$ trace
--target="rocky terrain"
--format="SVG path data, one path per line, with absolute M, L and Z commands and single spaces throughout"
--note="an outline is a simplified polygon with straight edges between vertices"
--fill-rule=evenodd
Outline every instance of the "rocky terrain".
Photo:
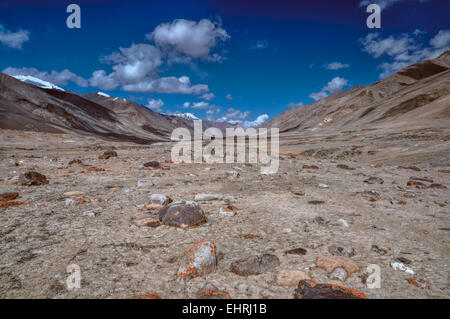
M 60 298 L 289 298 L 310 296 L 304 282 L 296 289 L 299 279 L 306 279 L 352 288 L 370 298 L 448 298 L 450 294 L 449 275 L 449 165 L 448 130 L 437 132 L 430 129 L 420 132 L 405 132 L 396 136 L 374 136 L 369 132 L 355 132 L 327 138 L 305 137 L 301 140 L 304 150 L 282 149 L 278 174 L 261 176 L 258 165 L 228 164 L 175 164 L 170 162 L 170 143 L 153 144 L 149 146 L 105 141 L 94 137 L 1 130 L 0 193 L 19 193 L 3 197 L 0 213 L 0 297 L 5 298 L 41 297 Z M 183 221 L 175 218 L 177 207 L 161 212 L 171 198 L 175 202 L 195 200 L 198 206 L 186 210 L 193 227 L 179 227 Z M 73 263 L 81 268 L 81 288 L 68 290 L 66 267 Z M 381 271 L 381 288 L 367 288 L 367 266 L 377 264 Z M 39 182 L 41 177 L 19 176 L 26 171 L 35 171 L 45 176 L 44 184 Z M 198 251 L 201 243 L 212 246 L 211 250 Z M 409 156 L 427 148 L 421 156 Z

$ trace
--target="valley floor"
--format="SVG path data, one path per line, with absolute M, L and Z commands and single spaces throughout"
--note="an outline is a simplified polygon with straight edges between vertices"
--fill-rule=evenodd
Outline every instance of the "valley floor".
M 0 192 L 18 192 L 21 205 L 0 208 L 0 298 L 130 298 L 146 294 L 155 294 L 163 298 L 195 298 L 198 290 L 208 281 L 234 298 L 293 298 L 295 287 L 280 286 L 274 282 L 274 273 L 279 269 L 301 270 L 318 282 L 334 283 L 361 290 L 370 298 L 450 298 L 450 206 L 449 198 L 450 149 L 448 129 L 407 131 L 393 134 L 358 131 L 326 136 L 305 136 L 287 135 L 283 137 L 279 172 L 273 175 L 261 175 L 257 165 L 229 164 L 170 164 L 170 143 L 147 146 L 107 142 L 91 137 L 2 130 L 0 134 Z M 146 208 L 151 193 L 164 194 L 175 200 L 192 200 L 197 192 L 224 194 L 224 200 L 198 202 L 209 218 L 207 223 L 197 227 L 181 229 L 163 225 L 156 228 L 134 226 L 135 221 L 147 217 L 157 217 L 157 213 Z M 199 240 L 209 240 L 217 245 L 220 255 L 217 269 L 213 272 L 180 285 L 175 279 L 183 251 Z M 327 248 L 332 245 L 351 246 L 356 254 L 350 258 L 361 266 L 361 271 L 352 274 L 344 283 L 330 280 L 326 271 L 315 265 L 317 256 L 330 254 Z M 263 253 L 276 255 L 281 263 L 277 270 L 254 276 L 239 276 L 229 271 L 232 261 Z M 38 186 L 22 186 L 14 183 L 14 178 L 26 170 L 34 170 L 46 176 L 50 184 Z M 376 264 L 381 268 L 381 289 L 369 289 L 364 282 L 366 266 Z M 66 267 L 71 264 L 79 265 L 81 270 L 81 289 L 66 289 Z M 235 217 L 221 217 L 218 212 L 226 200 L 238 208 Z M 159 160 L 166 169 L 153 171 L 139 166 L 151 160 Z M 414 271 L 414 275 L 392 268 L 391 263 L 398 260 Z M 426 288 L 415 287 L 407 278 L 425 279 L 430 285 Z M 119 155 L 107 160 L 97 158 L 112 147 Z M 83 192 L 73 204 L 64 194 L 70 191 Z M 303 256 L 288 254 L 284 251 L 301 247 L 308 251 Z M 228 171 L 239 172 L 239 178 L 229 177 Z M 79 158 L 83 164 L 68 162 Z M 318 168 L 308 168 L 303 165 L 314 165 Z M 104 168 L 97 171 L 88 168 Z

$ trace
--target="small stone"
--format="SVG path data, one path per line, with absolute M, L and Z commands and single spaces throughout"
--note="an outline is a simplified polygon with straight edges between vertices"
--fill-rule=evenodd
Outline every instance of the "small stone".
M 407 265 L 411 264 L 411 260 L 408 259 L 404 257 L 399 257 L 395 258 L 395 261 L 402 263 L 406 265 Z
M 314 205 L 318 205 L 326 203 L 324 202 L 326 201 L 316 200 L 310 200 L 312 201 L 308 201 L 308 204 Z
M 339 225 L 345 228 L 348 228 L 349 226 L 348 222 L 344 219 L 340 218 L 342 219 L 338 219 L 337 222 Z
M 294 299 L 368 299 L 365 294 L 358 290 L 337 285 L 327 284 L 323 284 L 319 283 L 309 280 L 301 280 L 298 285 L 298 287 L 295 291 L 294 295 Z
M 412 278 L 412 277 L 407 279 L 409 283 L 415 286 L 423 289 L 426 288 L 430 288 L 430 286 L 429 282 L 424 279 L 420 278 L 421 279 Z
M 160 209 L 164 207 L 164 205 L 158 204 L 147 204 L 149 205 L 145 205 L 146 209 L 151 210 L 156 210 Z
M 96 216 L 96 212 L 91 210 L 92 211 L 86 211 L 82 213 L 82 216 L 94 217 Z
M 227 174 L 225 175 L 231 179 L 236 179 L 240 177 L 240 173 L 236 171 L 228 171 L 225 173 Z
M 376 245 L 372 245 L 371 248 L 371 250 L 381 255 L 385 255 L 387 252 L 387 250 L 385 249 L 380 248 Z
M 306 232 L 307 230 L 307 224 L 300 221 L 296 221 L 295 224 L 299 229 L 301 231 L 302 231 Z
M 353 170 L 355 169 L 350 167 L 347 165 L 343 164 L 339 164 L 338 163 L 337 168 L 342 169 L 349 170 Z
M 140 180 L 138 181 L 137 182 L 136 187 L 141 188 L 150 187 L 154 185 L 149 181 L 145 180 Z
M 280 261 L 275 255 L 267 254 L 257 255 L 251 256 L 245 259 L 238 260 L 231 263 L 230 271 L 236 274 L 241 276 L 245 276 L 256 275 L 271 271 L 280 265 Z
M 368 179 L 364 180 L 364 183 L 373 184 L 377 184 L 375 183 L 382 184 L 384 183 L 384 180 L 378 177 L 369 177 Z
M 68 191 L 70 192 L 66 192 L 62 195 L 65 197 L 71 197 L 84 195 L 85 193 L 81 191 Z
M 331 254 L 336 256 L 351 257 L 355 255 L 354 249 L 350 246 L 337 246 L 333 245 L 328 247 L 328 250 Z
M 192 201 L 186 201 L 184 202 L 178 202 L 172 203 L 166 206 L 159 210 L 158 214 L 161 222 L 166 225 L 184 228 L 196 226 L 206 223 L 207 219 L 203 211 L 197 203 Z
M 318 249 L 316 248 L 320 247 L 320 245 L 316 243 L 314 243 L 308 242 L 310 243 L 306 243 L 305 246 L 306 248 L 313 249 Z
M 292 229 L 290 228 L 284 228 L 283 231 L 283 233 L 291 233 L 292 231 Z
M 214 194 L 200 193 L 202 194 L 197 194 L 194 199 L 194 200 L 199 201 L 206 201 L 217 200 L 221 200 L 223 199 L 223 195 L 219 194 Z
M 116 157 L 118 156 L 116 152 L 111 150 L 109 151 L 105 151 L 103 155 L 99 156 L 99 159 L 108 159 L 112 157 Z
M 303 248 L 299 247 L 299 248 L 292 249 L 284 252 L 286 253 L 284 254 L 292 254 L 302 256 L 306 254 L 307 252 L 307 250 Z
M 154 228 L 159 226 L 160 224 L 160 222 L 152 218 L 144 218 L 146 219 L 141 219 L 136 221 L 135 224 L 136 226 L 141 227 L 150 227 Z
M 6 201 L 10 201 L 15 199 L 19 197 L 19 193 L 15 192 L 8 192 L 0 194 L 0 200 Z
M 448 188 L 446 186 L 441 184 L 434 183 L 430 185 L 429 184 L 428 188 L 441 189 L 445 190 L 446 189 Z
M 45 175 L 43 175 L 34 171 L 28 171 L 30 172 L 23 173 L 19 175 L 18 182 L 19 184 L 29 186 L 34 186 L 39 185 L 48 184 L 48 181 Z
M 413 275 L 414 273 L 414 271 L 410 268 L 406 266 L 402 263 L 398 262 L 391 262 L 391 267 L 395 270 L 397 270 L 405 272 Z
M 161 169 L 162 168 L 162 164 L 160 162 L 156 161 L 149 161 L 151 162 L 144 163 L 143 166 L 147 168 L 157 169 Z
M 330 187 L 326 184 L 320 183 L 318 185 L 319 188 L 328 188 Z
M 217 263 L 217 247 L 213 243 L 206 241 L 202 241 L 196 243 L 185 251 L 183 259 L 181 260 L 181 264 L 178 270 L 177 277 L 177 281 L 182 282 L 189 279 L 202 276 L 215 270 Z
M 236 215 L 237 209 L 235 206 L 230 205 L 228 206 L 221 206 L 219 210 L 219 215 L 225 217 L 232 217 Z
M 324 218 L 320 216 L 316 216 L 313 220 L 313 222 L 319 225 L 325 225 L 329 223 L 329 221 L 324 219 Z
M 224 291 L 220 291 L 216 286 L 210 283 L 205 283 L 205 285 L 198 291 L 197 291 L 196 295 L 198 299 L 229 299 L 231 298 L 229 293 Z
M 297 286 L 300 280 L 311 280 L 310 276 L 303 272 L 302 271 L 292 270 L 283 269 L 276 272 L 274 276 L 274 281 L 277 285 L 282 286 Z
M 421 169 L 416 166 L 408 166 L 406 167 L 402 166 L 397 167 L 400 169 L 408 169 L 416 171 L 421 171 Z
M 172 202 L 172 199 L 169 197 L 165 195 L 161 194 L 151 194 L 149 198 L 151 204 L 167 205 L 168 204 Z
M 361 267 L 357 263 L 347 257 L 323 255 L 317 257 L 316 261 L 316 265 L 320 268 L 325 269 L 328 273 L 332 273 L 336 268 L 342 268 L 346 270 L 349 276 L 353 273 L 359 271 Z
M 306 164 L 301 168 L 306 169 L 319 169 L 319 167 L 315 165 L 308 165 Z
M 338 267 L 337 269 L 336 267 L 330 275 L 329 278 L 332 280 L 337 280 L 343 282 L 345 281 L 347 277 L 347 273 L 345 269 L 344 268 L 340 268 Z

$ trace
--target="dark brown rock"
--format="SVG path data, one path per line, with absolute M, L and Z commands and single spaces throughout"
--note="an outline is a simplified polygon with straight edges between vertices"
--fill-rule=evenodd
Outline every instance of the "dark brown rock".
M 367 296 L 363 293 L 357 290 L 337 285 L 325 284 L 317 283 L 313 281 L 309 280 L 301 280 L 294 294 L 294 299 L 367 299 Z
M 307 250 L 303 248 L 299 247 L 299 248 L 292 249 L 284 252 L 286 253 L 284 254 L 290 254 L 299 255 L 301 256 L 306 254 L 307 252 Z
M 109 150 L 111 151 L 105 151 L 103 155 L 99 156 L 99 159 L 108 159 L 112 157 L 116 157 L 118 156 L 117 152 L 113 151 Z
M 384 182 L 384 180 L 378 177 L 369 177 L 368 179 L 364 180 L 364 182 L 370 184 L 374 184 L 378 183 L 379 184 L 383 184 Z
M 164 207 L 159 210 L 158 214 L 161 222 L 166 225 L 184 228 L 189 227 L 197 226 L 206 222 L 207 220 L 206 216 L 201 208 L 196 202 L 190 201 L 183 202 L 175 202 Z
M 29 186 L 33 186 L 37 185 L 48 184 L 48 181 L 45 176 L 41 174 L 34 171 L 30 171 L 25 173 L 20 174 L 18 181 L 19 184 Z
M 0 200 L 9 201 L 16 199 L 18 196 L 19 198 L 19 193 L 15 192 L 8 192 L 0 194 Z
M 151 162 L 144 163 L 143 166 L 146 167 L 155 169 L 160 168 L 162 167 L 160 166 L 162 166 L 160 162 L 156 161 L 149 161 Z

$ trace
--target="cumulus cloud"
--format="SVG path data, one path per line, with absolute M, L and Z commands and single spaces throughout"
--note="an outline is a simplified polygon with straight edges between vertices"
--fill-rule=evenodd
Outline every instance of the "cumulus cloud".
M 164 51 L 172 60 L 185 61 L 189 61 L 192 59 L 202 59 L 208 61 L 214 61 L 219 62 L 223 60 L 223 57 L 217 53 L 212 52 L 218 43 L 228 40 L 230 37 L 227 32 L 218 25 L 207 19 L 203 19 L 197 22 L 183 19 L 178 19 L 170 23 L 164 23 L 157 26 L 154 31 L 146 35 L 146 38 L 152 41 Z
M 136 83 L 121 86 L 124 91 L 137 92 L 155 92 L 173 94 L 200 94 L 204 92 L 209 92 L 209 87 L 205 84 L 201 84 L 191 85 L 189 77 L 185 76 L 178 77 L 165 77 L 154 79 L 145 79 Z
M 16 32 L 12 32 L 8 30 L 6 30 L 0 23 L 0 43 L 4 46 L 16 49 L 22 49 L 23 43 L 24 43 L 30 40 L 29 36 L 30 32 L 26 30 L 20 30 Z
M 384 38 L 378 33 L 371 33 L 359 40 L 362 45 L 362 50 L 368 53 L 377 59 L 383 56 L 387 57 L 389 60 L 382 63 L 377 67 L 382 71 L 379 76 L 382 80 L 387 77 L 403 68 L 415 63 L 425 60 L 435 58 L 444 52 L 450 49 L 450 30 L 440 30 L 429 42 L 429 47 L 423 47 L 415 38 L 423 33 L 414 31 L 412 34 L 403 34 L 396 36 L 391 36 Z
M 405 1 L 407 0 L 363 0 L 359 2 L 360 7 L 366 7 L 371 4 L 377 4 L 380 6 L 381 10 L 383 10 L 399 2 Z M 414 0 L 412 1 L 420 2 L 422 3 L 428 1 L 426 0 Z
M 157 100 L 152 98 L 148 100 L 148 104 L 145 106 L 155 112 L 157 112 L 161 113 L 162 111 L 162 107 L 164 104 L 164 102 L 160 99 Z
M 329 70 L 337 70 L 347 68 L 351 66 L 349 64 L 345 64 L 340 62 L 331 62 L 333 63 L 324 64 L 323 67 Z
M 331 81 L 327 83 L 327 85 L 323 87 L 321 91 L 313 93 L 310 94 L 309 97 L 316 101 L 321 99 L 324 98 L 330 94 L 340 90 L 346 86 L 348 85 L 348 80 L 340 77 L 336 77 L 331 80 Z
M 88 81 L 81 77 L 66 69 L 59 71 L 52 70 L 51 72 L 44 71 L 40 71 L 35 68 L 19 68 L 9 67 L 5 69 L 2 72 L 13 76 L 16 75 L 26 75 L 35 77 L 45 81 L 47 81 L 56 85 L 63 86 L 67 85 L 69 81 L 77 84 L 78 86 L 85 87 L 88 85 Z
M 247 111 L 243 112 L 239 110 L 233 108 L 229 108 L 226 114 L 217 119 L 218 122 L 227 122 L 233 124 L 237 124 L 242 123 L 242 121 L 246 119 L 250 116 L 250 112 Z
M 212 93 L 206 93 L 200 96 L 201 99 L 208 101 L 210 101 L 215 98 L 215 94 L 211 92 Z
M 289 108 L 294 108 L 299 107 L 305 104 L 301 102 L 296 103 L 294 102 L 290 102 L 290 103 L 286 105 Z
M 266 114 L 261 114 L 263 115 L 259 115 L 254 121 L 245 121 L 241 124 L 245 127 L 257 127 L 265 123 L 269 118 L 270 117 Z

